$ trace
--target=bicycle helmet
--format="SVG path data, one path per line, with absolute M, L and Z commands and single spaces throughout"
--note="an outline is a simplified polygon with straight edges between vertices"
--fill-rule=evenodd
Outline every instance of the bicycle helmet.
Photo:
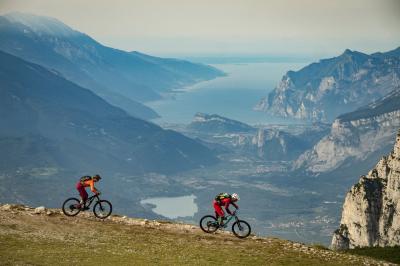
M 237 193 L 233 193 L 231 196 L 232 200 L 237 201 L 241 200 L 240 199 L 238 194 Z
M 101 176 L 97 174 L 92 177 L 95 179 L 100 180 L 101 178 Z

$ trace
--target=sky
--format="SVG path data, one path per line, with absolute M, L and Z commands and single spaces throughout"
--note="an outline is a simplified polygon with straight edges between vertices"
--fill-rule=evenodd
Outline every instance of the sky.
M 324 56 L 334 56 L 348 49 L 369 53 L 390 50 L 400 46 L 400 0 L 195 0 L 115 0 L 111 1 L 99 0 L 0 0 L 0 14 L 16 11 L 55 17 L 73 28 L 89 35 L 105 45 L 129 51 L 136 50 L 154 55 L 221 56 L 246 55 L 293 56 L 319 57 Z

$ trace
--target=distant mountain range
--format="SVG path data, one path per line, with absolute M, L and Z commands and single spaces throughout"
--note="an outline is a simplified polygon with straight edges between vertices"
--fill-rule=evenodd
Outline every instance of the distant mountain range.
M 52 18 L 20 13 L 11 13 L 0 17 L 0 49 L 23 59 L 43 66 L 85 88 L 90 89 L 113 105 L 123 108 L 132 115 L 140 118 L 149 119 L 157 117 L 156 112 L 142 104 L 143 102 L 161 98 L 160 93 L 201 81 L 215 78 L 225 74 L 212 67 L 200 64 L 196 64 L 181 60 L 157 58 L 136 52 L 128 52 L 104 46 L 85 34 L 74 30 L 56 19 Z
M 394 50 L 384 53 L 376 53 L 369 55 L 355 51 L 347 50 L 340 56 L 329 59 L 324 59 L 316 63 L 311 64 L 298 71 L 288 71 L 279 84 L 271 93 L 256 106 L 256 109 L 280 116 L 317 121 L 332 121 L 339 115 L 353 111 L 365 105 L 386 95 L 400 85 L 400 47 Z
M 2 173 L 12 173 L 41 168 L 46 169 L 64 169 L 80 173 L 93 172 L 94 168 L 98 172 L 133 173 L 141 173 L 150 172 L 169 173 L 215 163 L 216 159 L 208 149 L 197 142 L 171 130 L 164 130 L 156 125 L 130 116 L 124 111 L 109 104 L 95 94 L 38 65 L 23 60 L 7 53 L 0 52 L 0 151 L 0 169 Z
M 380 99 L 369 104 L 355 111 L 339 116 L 332 125 L 330 133 L 319 141 L 314 147 L 300 156 L 295 165 L 296 168 L 302 168 L 314 173 L 329 172 L 341 168 L 351 167 L 355 169 L 364 162 L 375 162 L 381 156 L 389 151 L 393 145 L 393 141 L 397 131 L 400 127 L 400 86 Z M 366 167 L 372 167 L 367 165 Z
M 234 149 L 248 155 L 256 156 L 268 161 L 289 161 L 295 159 L 304 152 L 309 149 L 328 133 L 327 126 L 322 124 L 316 125 L 309 125 L 307 129 L 297 134 L 293 134 L 282 130 L 269 128 L 267 129 L 254 127 L 236 120 L 231 119 L 215 114 L 211 114 L 197 113 L 192 121 L 187 127 L 190 135 L 197 133 L 201 139 L 217 144 L 222 144 L 229 148 Z
M 253 137 L 252 142 L 251 149 L 256 151 L 259 157 L 269 161 L 290 161 L 295 159 L 305 151 L 311 147 L 327 133 L 326 126 L 321 125 L 312 127 L 299 134 L 295 135 L 281 130 L 273 129 L 259 129 L 258 133 Z

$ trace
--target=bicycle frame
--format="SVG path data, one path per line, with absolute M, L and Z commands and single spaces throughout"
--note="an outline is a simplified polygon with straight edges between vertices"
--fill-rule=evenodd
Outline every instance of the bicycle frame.
M 85 205 L 87 207 L 89 207 L 95 199 L 96 197 L 98 202 L 100 200 L 98 196 L 99 195 L 94 195 L 90 197 L 86 200 Z
M 228 215 L 226 221 L 223 223 L 226 225 L 233 219 L 235 218 L 236 221 L 240 220 L 239 219 L 236 214 L 237 210 L 233 213 L 235 214 L 232 214 Z

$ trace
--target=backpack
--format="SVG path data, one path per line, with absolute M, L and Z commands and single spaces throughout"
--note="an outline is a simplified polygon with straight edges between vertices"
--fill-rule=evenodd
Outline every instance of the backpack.
M 231 195 L 227 193 L 219 193 L 215 198 L 215 199 L 219 204 L 223 199 L 227 198 L 231 198 Z
M 86 181 L 90 180 L 93 178 L 90 176 L 82 176 L 80 179 L 80 183 L 82 184 Z

